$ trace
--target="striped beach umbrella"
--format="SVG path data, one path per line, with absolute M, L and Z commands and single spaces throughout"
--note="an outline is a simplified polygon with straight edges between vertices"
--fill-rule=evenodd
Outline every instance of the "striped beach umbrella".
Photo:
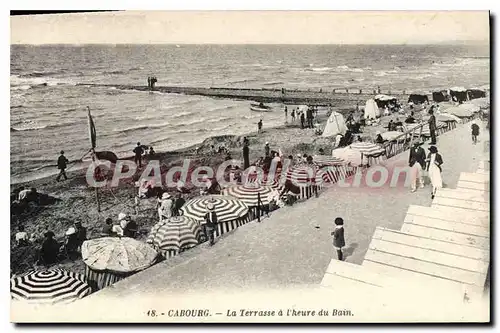
M 337 157 L 345 161 L 351 165 L 356 166 L 358 166 L 362 164 L 362 157 L 361 153 L 357 150 L 352 149 L 349 147 L 344 147 L 342 148 L 337 148 L 332 150 L 332 156 Z
M 85 264 L 85 273 L 86 281 L 90 284 L 92 288 L 98 290 L 106 287 L 124 278 L 132 275 L 152 265 L 156 260 L 159 253 L 148 244 L 136 240 L 128 237 L 103 237 L 85 241 L 82 245 L 82 258 Z
M 47 270 L 36 270 L 20 276 L 14 277 L 10 280 L 11 296 L 15 300 L 41 304 L 69 303 L 82 298 L 90 294 L 91 290 L 90 286 L 86 283 L 81 275 L 60 269 L 51 269 Z
M 470 103 L 465 103 L 461 104 L 457 107 L 465 109 L 473 113 L 479 112 L 480 111 L 480 107 L 474 104 Z
M 201 230 L 198 222 L 186 216 L 176 216 L 162 221 L 154 225 L 146 241 L 147 243 L 152 245 L 157 250 L 167 259 L 178 254 L 182 250 L 197 246 Z
M 443 111 L 446 113 L 454 115 L 460 118 L 467 118 L 473 116 L 473 114 L 474 112 L 466 108 L 456 106 L 458 107 L 452 107 L 445 110 Z
M 297 164 L 297 165 L 289 167 L 286 174 L 286 180 L 290 181 L 295 185 L 301 185 L 301 184 L 305 185 L 312 181 L 314 181 L 316 177 L 316 174 L 319 169 L 318 165 L 314 164 Z
M 406 135 L 403 134 L 405 133 L 398 131 L 388 131 L 380 134 L 384 140 L 392 141 L 397 139 L 399 141 L 403 141 L 406 139 Z
M 105 270 L 114 272 L 125 273 L 140 271 L 152 265 L 156 259 L 158 253 L 149 245 L 134 239 L 127 237 L 104 237 L 85 241 L 82 246 L 82 258 L 85 264 L 91 268 L 97 270 Z
M 454 115 L 447 113 L 442 113 L 437 116 L 437 120 L 443 122 L 461 122 L 460 118 Z
M 490 105 L 490 99 L 485 97 L 481 98 L 479 98 L 471 100 L 463 104 L 472 104 L 477 106 L 481 108 L 488 108 Z
M 236 198 L 240 200 L 250 207 L 258 206 L 258 196 L 260 192 L 261 203 L 264 205 L 270 204 L 269 203 L 268 197 L 274 189 L 270 186 L 264 186 L 257 184 L 247 184 L 245 185 L 233 186 L 223 190 L 223 194 L 229 196 Z
M 212 195 L 213 196 L 203 196 L 192 199 L 185 203 L 181 209 L 182 215 L 193 219 L 197 221 L 201 221 L 204 225 L 204 217 L 207 212 L 207 203 L 214 203 L 216 213 L 218 218 L 218 222 L 226 222 L 239 219 L 248 214 L 248 206 L 242 201 L 232 197 Z
M 367 142 L 355 142 L 350 145 L 350 148 L 358 151 L 364 155 L 368 157 L 377 157 L 385 153 L 385 149 L 378 145 L 373 143 Z
M 343 165 L 347 164 L 347 162 L 338 157 L 325 155 L 314 155 L 313 158 L 314 163 L 320 166 L 328 166 Z

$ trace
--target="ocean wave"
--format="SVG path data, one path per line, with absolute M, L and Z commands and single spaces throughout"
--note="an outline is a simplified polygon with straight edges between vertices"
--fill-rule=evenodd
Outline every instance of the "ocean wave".
M 282 81 L 272 81 L 270 82 L 266 82 L 262 84 L 265 86 L 271 86 L 280 84 L 284 84 L 284 82 Z
M 206 121 L 206 119 L 193 119 L 195 120 L 184 122 L 183 121 L 182 125 L 191 125 L 201 123 Z
M 256 82 L 260 80 L 254 79 L 237 79 L 239 80 L 230 81 L 225 84 L 232 84 L 245 83 Z
M 51 77 L 23 77 L 16 75 L 11 75 L 10 80 L 11 90 L 26 90 L 31 88 L 40 87 L 52 86 L 63 85 L 71 85 L 76 86 L 76 82 L 69 80 L 59 79 Z
M 233 118 L 227 117 L 217 117 L 219 118 L 215 118 L 207 121 L 207 123 L 221 122 L 222 121 L 230 120 Z
M 175 113 L 175 114 L 170 117 L 172 118 L 176 118 L 185 117 L 185 116 L 193 114 L 193 112 L 184 111 L 184 112 Z M 177 107 L 176 105 L 175 107 Z
M 18 75 L 19 77 L 24 78 L 37 78 L 50 76 L 64 73 L 66 71 L 61 69 L 62 70 L 56 71 L 36 71 L 30 72 L 32 73 Z
M 211 112 L 220 111 L 224 110 L 228 110 L 236 107 L 233 105 L 229 105 L 227 106 L 219 106 L 211 108 L 210 108 L 206 111 Z
M 126 133 L 135 131 L 140 130 L 145 130 L 149 129 L 166 127 L 167 126 L 171 124 L 167 122 L 168 123 L 159 124 L 155 125 L 149 124 L 151 125 L 140 125 L 127 128 L 123 129 L 115 129 L 114 131 L 115 133 L 119 132 L 122 133 Z
M 10 127 L 10 131 L 12 132 L 29 131 L 43 129 L 47 128 L 47 125 L 35 125 L 35 126 L 17 127 Z
M 145 68 L 140 66 L 139 66 L 137 67 L 133 67 L 128 70 L 132 71 L 142 70 Z
M 102 71 L 101 74 L 106 75 L 112 75 L 121 74 L 125 74 L 128 72 L 124 70 L 112 70 L 110 71 Z
M 328 67 L 319 67 L 317 68 L 309 68 L 305 70 L 309 71 L 318 72 L 323 72 L 330 71 L 334 68 Z
M 379 71 L 374 74 L 372 75 L 379 77 L 387 76 L 388 74 L 387 72 L 383 71 Z

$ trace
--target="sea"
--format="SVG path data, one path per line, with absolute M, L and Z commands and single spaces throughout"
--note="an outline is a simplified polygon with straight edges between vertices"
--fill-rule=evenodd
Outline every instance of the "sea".
M 60 150 L 64 150 L 69 160 L 78 160 L 90 149 L 86 107 L 90 107 L 97 131 L 97 151 L 110 150 L 121 156 L 130 156 L 136 143 L 154 146 L 156 151 L 167 151 L 195 145 L 212 136 L 228 134 L 242 135 L 256 130 L 259 119 L 263 119 L 264 127 L 275 127 L 284 123 L 283 105 L 273 104 L 273 112 L 257 113 L 249 110 L 250 101 L 243 101 L 130 90 L 121 90 L 117 87 L 79 86 L 87 83 L 113 85 L 147 85 L 147 76 L 157 76 L 157 85 L 205 87 L 319 89 L 347 88 L 372 90 L 379 86 L 383 90 L 429 91 L 456 86 L 475 87 L 490 84 L 489 45 L 48 45 L 44 46 L 11 45 L 10 85 L 11 183 L 27 181 L 57 173 L 55 164 Z

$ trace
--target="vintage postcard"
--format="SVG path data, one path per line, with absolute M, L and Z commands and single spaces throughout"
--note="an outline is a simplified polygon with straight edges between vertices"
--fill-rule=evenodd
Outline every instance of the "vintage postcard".
M 11 322 L 201 323 L 327 323 L 490 322 L 490 14 L 486 11 L 225 11 L 119 11 L 113 12 L 25 15 L 11 15 L 10 74 L 10 267 Z

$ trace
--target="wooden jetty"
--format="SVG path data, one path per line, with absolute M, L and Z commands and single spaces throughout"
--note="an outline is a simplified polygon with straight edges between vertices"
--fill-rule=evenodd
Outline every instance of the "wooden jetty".
M 262 89 L 240 88 L 216 87 L 194 87 L 172 86 L 157 86 L 151 91 L 156 91 L 164 93 L 169 93 L 189 95 L 197 95 L 217 98 L 221 98 L 239 100 L 248 100 L 266 103 L 303 104 L 325 106 L 348 102 L 364 104 L 366 100 L 372 98 L 377 94 L 385 94 L 393 96 L 404 102 L 408 97 L 405 91 L 399 92 L 352 89 L 337 89 L 327 91 L 323 89 L 317 90 L 302 90 Z M 124 85 L 110 84 L 78 84 L 84 86 L 107 87 L 115 87 L 116 89 L 127 90 L 148 91 L 152 90 L 145 86 Z

